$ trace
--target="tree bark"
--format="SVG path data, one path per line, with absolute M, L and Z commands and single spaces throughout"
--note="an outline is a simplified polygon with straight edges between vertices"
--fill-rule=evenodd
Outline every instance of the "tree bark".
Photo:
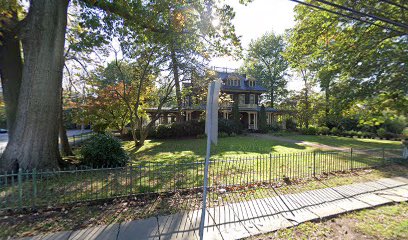
M 61 147 L 63 155 L 68 156 L 72 156 L 74 155 L 70 146 L 66 130 L 64 124 L 63 117 L 61 117 L 59 129 L 59 135 Z
M 274 90 L 271 89 L 270 96 L 270 107 L 273 108 L 274 108 Z
M 176 120 L 177 122 L 181 122 L 182 120 L 182 99 L 180 85 L 180 79 L 178 65 L 177 57 L 173 46 L 172 45 L 171 53 L 171 57 L 173 74 L 175 82 L 176 98 L 177 102 L 177 106 L 178 112 L 177 110 Z
M 61 148 L 63 155 L 68 156 L 72 156 L 74 155 L 70 146 L 67 134 L 66 129 L 64 125 L 64 121 L 63 104 L 63 97 L 61 96 L 61 106 L 60 110 L 59 129 L 59 136 Z M 62 94 L 63 91 L 63 89 L 61 89 L 61 94 Z
M 329 121 L 330 105 L 329 107 L 330 103 L 329 87 L 327 86 L 325 90 L 325 116 L 326 122 L 325 120 L 326 127 L 329 127 Z
M 38 0 L 31 1 L 22 38 L 24 53 L 24 63 L 22 75 L 22 80 L 18 102 L 16 119 L 13 138 L 8 143 L 1 160 L 1 169 L 7 171 L 21 169 L 49 169 L 58 168 L 58 163 L 61 158 L 58 145 L 58 136 L 61 101 L 61 93 L 64 55 L 63 57 L 67 16 L 68 0 Z
M 18 102 L 19 93 L 21 84 L 22 74 L 22 70 L 23 66 L 20 48 L 20 41 L 18 38 L 16 33 L 11 29 L 6 27 L 1 31 L 2 35 L 0 33 L 0 42 L 3 44 L 0 44 L 0 73 L 4 99 L 6 108 L 6 112 L 7 124 L 9 139 L 13 138 L 14 129 L 13 127 L 15 122 Z M 13 11 L 10 21 L 11 23 L 7 25 L 17 25 L 18 20 L 17 17 L 17 13 Z

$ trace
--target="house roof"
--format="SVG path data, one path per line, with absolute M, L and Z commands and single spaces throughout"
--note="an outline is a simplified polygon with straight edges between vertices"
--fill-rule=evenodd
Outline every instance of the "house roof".
M 237 73 L 217 72 L 218 77 L 222 80 L 224 84 L 221 86 L 221 90 L 226 91 L 238 91 L 265 92 L 268 90 L 267 89 L 259 85 L 257 80 L 255 80 L 255 86 L 251 87 L 248 83 L 249 80 L 244 76 Z M 240 81 L 240 86 L 233 86 L 227 85 L 225 84 L 227 80 L 232 78 L 241 80 Z

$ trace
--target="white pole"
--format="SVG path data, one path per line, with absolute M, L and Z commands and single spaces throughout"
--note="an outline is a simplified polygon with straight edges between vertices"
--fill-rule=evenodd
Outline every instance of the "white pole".
M 203 240 L 204 228 L 205 221 L 206 205 L 207 190 L 208 180 L 208 176 L 209 162 L 211 147 L 211 135 L 212 129 L 211 131 L 212 123 L 212 117 L 210 116 L 205 120 L 210 121 L 206 123 L 208 127 L 207 132 L 207 141 L 206 156 L 204 170 L 204 175 L 203 196 L 203 204 L 201 217 L 199 233 L 200 237 L 200 240 Z M 209 96 L 208 100 L 212 102 L 207 103 L 207 109 L 208 113 L 212 114 L 212 108 L 213 104 L 211 103 L 215 100 L 213 99 L 214 89 L 214 85 L 212 82 L 210 86 Z

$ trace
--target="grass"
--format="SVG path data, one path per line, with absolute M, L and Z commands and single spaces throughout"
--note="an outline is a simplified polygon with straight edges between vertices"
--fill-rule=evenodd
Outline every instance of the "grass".
M 124 142 L 124 149 L 131 153 L 132 159 L 135 161 L 144 161 L 144 160 L 160 162 L 173 162 L 189 160 L 192 161 L 204 159 L 206 148 L 206 139 L 201 138 L 199 139 L 182 139 L 178 140 L 174 139 L 168 140 L 150 140 L 146 141 L 145 145 L 139 149 L 135 149 L 133 146 L 133 142 Z M 287 153 L 303 151 L 310 151 L 314 148 L 302 146 L 298 144 L 286 143 L 277 141 L 273 141 L 265 139 L 259 139 L 249 136 L 238 136 L 232 137 L 220 138 L 217 146 L 212 146 L 211 155 L 215 158 L 239 156 L 245 157 L 273 153 Z
M 9 237 L 7 236 L 20 237 L 36 235 L 43 233 L 70 230 L 75 230 L 97 225 L 102 225 L 151 217 L 157 215 L 165 215 L 174 213 L 184 209 L 194 209 L 198 208 L 201 197 L 200 193 L 192 191 L 185 193 L 177 193 L 170 195 L 160 195 L 129 197 L 125 199 L 119 199 L 97 203 L 81 203 L 65 206 L 63 205 L 58 208 L 51 208 L 41 209 L 36 212 L 3 212 L 0 216 L 0 239 Z M 381 169 L 365 170 L 349 173 L 330 175 L 317 181 L 292 182 L 290 185 L 284 184 L 274 189 L 280 194 L 286 194 L 315 189 L 330 186 L 335 186 L 359 182 L 372 180 L 384 177 L 391 177 L 406 174 L 408 170 L 407 166 L 401 165 L 391 165 Z M 244 188 L 237 191 L 228 192 L 222 197 L 213 192 L 210 194 L 209 203 L 212 206 L 236 200 L 250 200 L 257 198 L 269 197 L 266 193 L 272 189 L 261 188 L 254 190 L 255 189 Z M 319 223 L 307 223 L 301 225 L 297 228 L 285 230 L 280 235 L 282 239 L 289 239 L 293 231 L 301 231 L 301 238 L 308 239 L 308 236 L 324 236 L 327 232 L 322 230 L 322 228 L 327 229 L 328 226 L 320 227 Z M 385 220 L 392 218 L 387 215 L 382 224 L 385 226 Z M 397 229 L 403 229 L 404 225 L 394 227 Z M 360 222 L 364 224 L 364 218 L 362 214 Z M 359 225 L 360 228 L 365 229 L 364 225 Z M 374 232 L 376 229 L 366 229 Z M 407 213 L 406 207 L 402 209 Z M 396 219 L 399 219 L 397 212 Z M 228 195 L 228 199 L 223 198 Z M 318 182 L 324 182 L 324 185 Z M 265 234 L 265 238 L 269 237 Z M 316 232 L 317 235 L 312 235 Z
M 373 209 L 367 209 L 343 215 L 337 218 L 318 222 L 307 222 L 293 228 L 279 230 L 276 232 L 249 238 L 258 240 L 265 239 L 350 239 L 408 239 L 408 203 L 404 202 L 402 203 L 383 206 Z
M 330 136 L 323 136 L 303 135 L 299 135 L 289 134 L 284 136 L 284 138 L 300 141 L 306 141 L 318 144 L 322 144 L 327 145 L 334 147 L 353 148 L 359 149 L 374 148 L 401 148 L 401 141 L 395 141 L 375 139 L 350 138 L 346 137 Z
M 188 189 L 202 186 L 203 176 L 203 164 L 205 139 L 185 139 L 181 140 L 149 141 L 140 149 L 132 149 L 132 143 L 125 142 L 124 146 L 132 154 L 131 166 L 121 169 L 76 170 L 56 173 L 52 172 L 37 174 L 35 180 L 30 173 L 22 175 L 22 198 L 20 198 L 16 173 L 13 177 L 0 176 L 0 180 L 4 182 L 0 187 L 0 209 L 21 207 L 42 206 L 58 206 L 62 204 L 126 196 L 134 194 L 173 191 L 177 189 Z M 346 171 L 350 169 L 373 167 L 387 163 L 388 158 L 400 156 L 400 151 L 387 153 L 384 157 L 382 151 L 368 152 L 354 152 L 352 156 L 349 152 L 311 152 L 314 148 L 293 143 L 247 136 L 220 138 L 219 145 L 213 148 L 213 156 L 214 162 L 210 165 L 209 180 L 210 186 L 217 187 L 242 185 L 279 182 L 286 178 L 295 180 L 324 175 L 331 172 Z M 290 153 L 281 155 L 282 151 Z
M 288 135 L 284 137 L 295 140 L 299 142 L 288 142 L 259 138 L 251 136 L 238 136 L 234 137 L 220 138 L 217 146 L 212 146 L 211 156 L 216 159 L 237 156 L 246 157 L 263 155 L 273 153 L 271 154 L 291 153 L 317 150 L 317 147 L 306 146 L 302 145 L 301 141 L 308 141 L 337 147 L 370 148 L 401 148 L 401 142 L 383 140 L 369 139 L 359 139 L 330 136 L 316 136 L 294 135 Z M 134 148 L 132 141 L 124 142 L 124 149 L 130 153 L 133 162 L 145 161 L 164 162 L 195 161 L 205 159 L 206 139 L 171 139 L 169 140 L 150 140 L 146 141 L 145 145 L 139 149 Z

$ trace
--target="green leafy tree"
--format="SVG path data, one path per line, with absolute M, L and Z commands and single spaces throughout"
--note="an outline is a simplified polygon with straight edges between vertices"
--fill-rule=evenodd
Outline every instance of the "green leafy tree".
M 287 81 L 285 78 L 289 64 L 283 56 L 285 45 L 283 37 L 272 32 L 265 34 L 261 37 L 250 43 L 247 56 L 244 61 L 243 71 L 260 81 L 263 87 L 267 88 L 267 96 L 270 103 L 270 107 L 274 107 L 276 102 L 282 99 L 287 93 L 286 87 Z

